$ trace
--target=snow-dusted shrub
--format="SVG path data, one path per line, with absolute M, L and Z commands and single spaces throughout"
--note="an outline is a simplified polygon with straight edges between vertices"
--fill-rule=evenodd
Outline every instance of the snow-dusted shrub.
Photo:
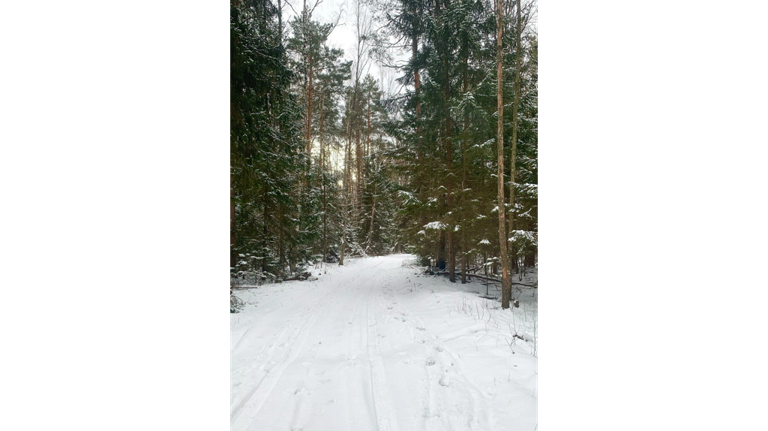
M 230 277 L 229 282 L 229 313 L 236 313 L 241 310 L 242 310 L 244 305 L 241 299 L 234 295 L 234 289 L 237 288 L 237 281 L 233 280 Z
M 230 295 L 230 313 L 236 313 L 242 310 L 245 304 L 242 300 L 234 295 Z

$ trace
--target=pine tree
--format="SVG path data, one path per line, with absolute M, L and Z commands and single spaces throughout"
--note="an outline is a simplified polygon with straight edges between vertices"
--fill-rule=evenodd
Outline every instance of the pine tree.
M 277 21 L 278 11 L 271 2 L 262 0 L 241 4 L 232 3 L 230 28 L 231 40 L 231 97 L 231 202 L 230 211 L 233 216 L 231 234 L 233 271 L 259 268 L 263 272 L 283 274 L 285 263 L 293 258 L 285 252 L 291 248 L 291 238 L 285 233 L 294 227 L 294 219 L 289 215 L 295 203 L 290 191 L 292 187 L 291 178 L 302 159 L 298 137 L 299 114 L 295 99 L 289 92 L 291 76 Z

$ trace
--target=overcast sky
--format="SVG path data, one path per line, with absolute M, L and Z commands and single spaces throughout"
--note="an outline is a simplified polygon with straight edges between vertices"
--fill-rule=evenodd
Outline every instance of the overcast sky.
M 339 11 L 342 11 L 338 26 L 334 30 L 328 38 L 328 44 L 333 47 L 345 49 L 345 59 L 353 60 L 356 43 L 356 38 L 354 30 L 355 22 L 354 12 L 355 0 L 321 0 L 322 2 L 314 11 L 312 18 L 322 23 L 331 23 L 339 16 Z M 401 72 L 391 68 L 383 67 L 371 61 L 369 72 L 379 83 L 380 89 L 389 94 L 399 94 L 403 89 L 395 80 Z M 285 4 L 285 0 L 283 0 L 283 17 L 286 24 L 295 15 L 294 10 L 299 13 L 303 6 L 303 0 L 287 0 L 293 8 Z M 396 64 L 404 64 L 409 58 L 410 52 L 406 50 L 391 53 Z M 532 18 L 527 24 L 529 28 L 537 26 L 537 8 L 535 8 Z M 374 22 L 374 28 L 383 26 L 384 22 Z M 307 0 L 308 6 L 314 5 L 316 0 Z M 524 11 L 528 1 L 522 0 Z
M 327 39 L 330 46 L 344 49 L 346 60 L 353 60 L 356 43 L 356 38 L 354 30 L 354 0 L 324 0 L 314 11 L 312 18 L 323 23 L 333 22 L 343 7 L 339 24 Z M 397 93 L 402 90 L 399 84 L 394 80 L 399 76 L 399 72 L 390 68 L 384 68 L 371 61 L 369 73 L 379 81 L 379 87 L 387 93 Z M 284 5 L 283 14 L 285 22 L 289 22 L 295 14 L 291 7 Z M 296 12 L 300 12 L 303 5 L 303 0 L 289 0 Z M 403 52 L 397 56 L 401 63 L 407 60 L 407 53 Z M 308 5 L 313 4 L 315 0 L 307 0 Z M 374 23 L 374 27 L 381 26 L 382 23 Z

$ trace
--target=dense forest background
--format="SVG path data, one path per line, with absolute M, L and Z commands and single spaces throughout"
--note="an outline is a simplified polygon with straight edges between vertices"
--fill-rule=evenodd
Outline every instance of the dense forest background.
M 537 3 L 505 0 L 356 0 L 345 24 L 354 28 L 356 50 L 350 58 L 327 40 L 340 21 L 322 22 L 312 16 L 320 1 L 290 4 L 282 0 L 232 0 L 230 7 L 231 235 L 231 272 L 233 283 L 287 279 L 323 262 L 343 264 L 346 257 L 406 252 L 418 255 L 424 265 L 447 273 L 451 280 L 465 282 L 468 272 L 503 279 L 502 305 L 509 307 L 511 278 L 536 264 L 538 236 L 537 137 L 538 40 L 535 22 Z M 383 92 L 381 83 L 370 74 L 370 64 L 397 70 L 400 92 Z

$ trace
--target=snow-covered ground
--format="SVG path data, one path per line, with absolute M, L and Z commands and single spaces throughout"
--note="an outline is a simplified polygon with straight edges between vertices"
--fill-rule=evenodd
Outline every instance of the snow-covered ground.
M 236 291 L 246 304 L 241 313 L 231 315 L 231 430 L 405 431 L 410 430 L 535 430 L 537 426 L 537 359 L 534 355 L 537 339 L 535 290 L 524 288 L 519 309 L 501 310 L 498 302 L 480 298 L 478 292 L 485 294 L 485 287 L 476 282 L 464 285 L 448 282 L 447 277 L 422 275 L 409 254 L 351 260 L 342 267 L 331 265 L 314 281 L 296 281 Z

